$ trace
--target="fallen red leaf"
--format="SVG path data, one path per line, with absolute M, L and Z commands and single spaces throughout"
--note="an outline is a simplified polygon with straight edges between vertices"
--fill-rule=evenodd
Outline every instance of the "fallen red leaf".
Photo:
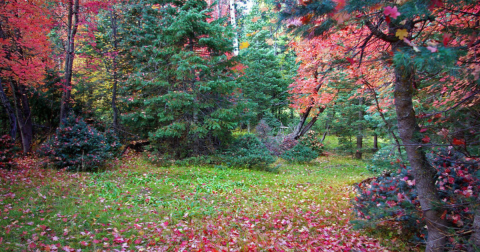
M 422 142 L 425 143 L 429 143 L 431 139 L 429 138 L 431 137 L 425 136 L 426 137 L 422 138 Z
M 455 145 L 461 146 L 465 145 L 465 141 L 466 140 L 462 139 L 453 138 L 453 140 L 452 144 Z

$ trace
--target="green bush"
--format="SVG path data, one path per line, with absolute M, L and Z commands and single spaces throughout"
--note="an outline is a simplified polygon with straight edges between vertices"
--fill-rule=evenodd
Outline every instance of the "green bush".
M 102 133 L 93 127 L 87 124 L 81 117 L 77 117 L 70 115 L 62 126 L 57 129 L 55 135 L 47 142 L 41 146 L 38 152 L 40 155 L 48 157 L 52 163 L 59 168 L 67 168 L 67 170 L 87 170 L 92 171 L 97 169 L 103 165 L 105 161 L 112 158 L 119 152 L 121 145 L 113 131 L 109 131 Z
M 366 167 L 367 169 L 373 173 L 377 174 L 381 174 L 383 172 L 391 172 L 396 170 L 396 167 L 392 164 L 397 163 L 401 160 L 407 161 L 406 157 L 400 157 L 397 150 L 392 148 L 392 146 L 386 146 L 377 151 L 374 155 L 370 163 Z
M 301 143 L 300 143 L 291 149 L 284 152 L 281 156 L 283 159 L 290 163 L 307 163 L 317 158 L 318 157 L 318 153 L 310 148 Z
M 222 154 L 220 156 L 224 163 L 231 167 L 259 168 L 261 169 L 268 170 L 268 165 L 275 162 L 275 158 L 271 156 L 269 151 L 263 143 L 253 134 L 246 134 L 241 136 L 234 140 L 231 146 Z

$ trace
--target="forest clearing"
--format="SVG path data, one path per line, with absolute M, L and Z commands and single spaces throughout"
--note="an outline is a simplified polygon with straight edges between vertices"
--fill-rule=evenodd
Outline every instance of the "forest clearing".
M 362 232 L 354 230 L 349 220 L 354 218 L 350 205 L 354 192 L 353 184 L 368 177 L 369 173 L 364 167 L 364 162 L 336 157 L 324 157 L 309 165 L 283 165 L 277 173 L 217 167 L 190 166 L 182 167 L 158 167 L 150 164 L 137 155 L 125 158 L 107 171 L 99 173 L 72 173 L 31 166 L 32 160 L 23 160 L 23 167 L 19 170 L 10 172 L 2 170 L 1 179 L 2 195 L 1 202 L 2 210 L 0 224 L 3 228 L 0 232 L 2 251 L 72 251 L 123 250 L 146 251 L 354 251 L 388 251 L 392 249 L 403 250 L 405 245 L 395 239 L 396 234 L 372 238 Z M 397 232 L 392 228 L 388 232 Z
M 480 3 L 476 0 L 73 0 L 0 0 L 0 217 L 0 250 L 10 251 L 429 251 L 480 251 Z

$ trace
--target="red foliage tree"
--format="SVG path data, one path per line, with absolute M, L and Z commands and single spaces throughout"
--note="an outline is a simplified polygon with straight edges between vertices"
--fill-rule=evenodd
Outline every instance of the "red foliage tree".
M 12 137 L 15 138 L 18 124 L 24 155 L 30 151 L 33 137 L 33 126 L 31 113 L 29 103 L 29 88 L 37 88 L 42 85 L 47 68 L 52 67 L 52 61 L 50 60 L 51 46 L 48 40 L 48 34 L 52 25 L 52 21 L 48 14 L 49 12 L 45 5 L 44 1 L 0 1 L 0 80 L 8 84 L 4 87 L 0 82 L 0 95 L 2 104 L 9 115 L 11 132 Z
M 417 190 L 428 228 L 427 251 L 441 251 L 446 241 L 445 228 L 448 224 L 441 217 L 443 209 L 439 206 L 439 198 L 435 189 L 435 178 L 436 170 L 426 161 L 424 144 L 427 137 L 421 132 L 415 111 L 414 98 L 420 98 L 420 105 L 429 105 L 430 101 L 420 94 L 440 94 L 452 89 L 452 95 L 433 105 L 438 111 L 447 111 L 464 106 L 476 104 L 478 99 L 478 63 L 474 58 L 479 56 L 478 45 L 478 19 L 479 7 L 476 2 L 452 1 L 447 2 L 435 1 L 428 3 L 417 1 L 378 1 L 374 4 L 355 1 L 346 2 L 339 0 L 334 2 L 312 2 L 290 5 L 286 4 L 282 5 L 284 18 L 294 30 L 303 31 L 308 38 L 318 37 L 320 48 L 329 43 L 339 45 L 333 50 L 327 51 L 328 64 L 333 71 L 347 72 L 354 80 L 373 88 L 380 78 L 394 84 L 394 101 L 398 123 L 399 135 L 406 152 L 415 177 Z M 303 81 L 312 98 L 302 94 L 297 99 L 308 111 L 321 96 L 316 95 L 318 81 L 309 82 L 308 78 Z M 351 65 L 358 64 L 359 68 L 353 71 L 346 71 L 345 67 L 338 67 L 335 62 L 337 52 Z M 480 246 L 480 239 L 473 235 L 474 243 Z M 318 72 L 318 66 L 313 66 L 313 72 Z M 458 71 L 445 71 L 445 68 L 456 69 Z M 315 57 L 309 63 L 318 61 L 319 57 Z M 435 85 L 435 81 L 441 81 L 443 85 Z M 480 225 L 473 232 L 478 235 Z M 302 87 L 294 90 L 306 90 Z M 343 37 L 344 31 L 349 31 Z M 308 61 L 302 65 L 307 66 Z

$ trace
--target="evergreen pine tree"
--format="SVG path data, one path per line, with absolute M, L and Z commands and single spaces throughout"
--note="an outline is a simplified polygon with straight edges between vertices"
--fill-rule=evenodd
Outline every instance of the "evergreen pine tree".
M 240 54 L 242 63 L 246 66 L 244 74 L 239 80 L 243 95 L 249 102 L 249 109 L 252 110 L 253 118 L 249 118 L 250 124 L 256 124 L 262 119 L 267 118 L 276 121 L 280 120 L 286 123 L 285 118 L 284 111 L 288 106 L 288 87 L 292 80 L 292 71 L 290 71 L 295 65 L 293 61 L 287 60 L 295 57 L 287 52 L 281 51 L 278 47 L 279 42 L 270 19 L 273 14 L 261 11 L 256 5 L 247 16 L 243 18 L 242 23 L 244 28 Z
M 127 98 L 131 111 L 123 116 L 124 121 L 135 127 L 148 129 L 148 138 L 164 152 L 172 152 L 178 157 L 210 153 L 229 135 L 229 131 L 236 127 L 237 108 L 235 104 L 234 89 L 236 85 L 234 76 L 231 70 L 234 62 L 231 57 L 232 45 L 231 39 L 232 35 L 230 27 L 226 27 L 224 19 L 213 20 L 210 16 L 211 10 L 204 0 L 189 0 L 183 2 L 173 1 L 160 5 L 154 1 L 142 2 L 132 8 L 129 22 L 131 26 L 126 31 L 129 35 L 125 42 L 131 47 L 130 57 L 134 63 L 134 69 L 139 69 L 130 77 L 127 89 L 134 94 Z

